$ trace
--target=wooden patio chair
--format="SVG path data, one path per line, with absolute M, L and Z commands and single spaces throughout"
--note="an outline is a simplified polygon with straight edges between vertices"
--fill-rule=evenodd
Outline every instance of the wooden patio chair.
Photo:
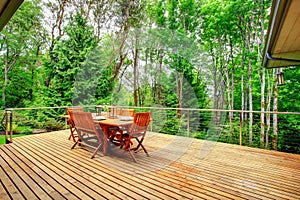
M 133 117 L 135 112 L 135 110 L 133 109 L 117 109 L 117 115 L 120 116 L 128 116 Z
M 72 114 L 69 113 L 72 112 L 84 112 L 84 108 L 82 107 L 70 107 L 68 108 L 67 109 L 67 113 L 69 116 L 68 120 L 68 124 L 70 129 L 70 135 L 68 139 L 69 141 L 72 138 L 75 143 L 76 141 L 77 135 L 74 122 Z
M 133 152 L 137 152 L 139 150 L 140 146 L 149 158 L 149 155 L 146 149 L 142 143 L 145 137 L 148 126 L 150 122 L 150 112 L 144 112 L 142 113 L 136 113 L 134 116 L 134 121 L 131 127 L 129 128 L 128 133 L 125 133 L 121 134 L 121 139 L 124 145 L 123 148 L 123 152 L 127 151 L 129 152 L 132 159 L 136 162 L 137 162 Z M 137 146 L 133 147 L 134 142 L 132 141 L 136 140 L 137 142 Z
M 91 147 L 95 149 L 91 157 L 92 158 L 94 158 L 99 149 L 103 146 L 104 136 L 104 135 L 99 125 L 100 124 L 95 123 L 92 116 L 92 113 L 88 112 L 76 112 L 70 111 L 71 116 L 72 115 L 77 133 L 78 133 L 78 138 L 74 145 L 73 145 L 71 149 L 74 149 L 76 145 L 84 144 Z M 91 140 L 95 141 L 96 139 L 96 145 L 91 145 Z

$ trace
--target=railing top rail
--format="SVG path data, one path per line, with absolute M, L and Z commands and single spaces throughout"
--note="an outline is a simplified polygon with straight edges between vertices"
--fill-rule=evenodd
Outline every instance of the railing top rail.
M 65 106 L 49 107 L 36 107 L 20 108 L 8 108 L 4 109 L 7 111 L 8 110 L 33 110 L 48 109 L 59 109 L 63 108 L 76 107 L 95 107 L 95 105 L 88 105 L 84 106 Z
M 240 110 L 235 110 L 217 109 L 207 109 L 189 108 L 172 108 L 154 107 L 144 107 L 126 106 L 117 106 L 115 107 L 124 108 L 136 108 L 143 109 L 162 110 L 176 110 L 193 111 L 212 112 L 228 112 L 247 113 L 255 113 L 274 114 L 285 114 L 300 115 L 300 112 L 284 112 L 266 111 L 258 111 Z M 18 110 L 29 110 L 48 109 L 56 109 L 72 107 L 77 107 L 79 106 L 60 106 L 58 107 L 43 107 L 25 108 L 8 108 L 4 109 L 7 111 Z M 90 107 L 95 107 L 98 105 L 86 105 L 82 106 L 79 107 L 85 107 L 87 108 Z
M 118 106 L 116 107 L 133 108 L 139 108 L 148 109 L 165 110 L 184 110 L 197 111 L 214 112 L 230 112 L 247 113 L 256 113 L 279 114 L 287 114 L 300 115 L 300 112 L 284 112 L 266 111 L 258 111 L 240 110 L 235 110 L 217 109 L 206 109 L 188 108 L 171 108 L 153 107 L 143 107 L 125 106 Z

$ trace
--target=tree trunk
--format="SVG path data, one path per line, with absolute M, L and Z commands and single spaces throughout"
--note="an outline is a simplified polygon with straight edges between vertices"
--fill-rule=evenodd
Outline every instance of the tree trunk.
M 161 74 L 162 74 L 163 58 L 163 51 L 161 48 L 158 53 L 159 59 L 158 57 L 159 63 L 159 68 L 158 77 L 159 75 L 158 79 L 159 77 L 158 82 L 159 82 L 158 87 L 159 85 L 158 90 L 158 95 L 157 95 L 159 100 L 159 104 L 160 103 L 164 101 L 163 93 L 162 84 L 162 79 Z
M 270 104 L 271 106 L 271 101 L 273 94 L 273 89 L 272 89 L 273 87 L 271 83 L 271 80 L 274 80 L 274 70 L 272 70 L 272 76 L 270 77 L 269 73 L 266 74 L 268 74 L 267 78 L 268 76 L 268 81 L 267 98 L 267 104 L 266 111 L 269 112 L 270 112 L 271 107 Z M 269 135 L 271 123 L 270 125 L 271 118 L 271 114 L 269 113 L 266 114 L 266 115 L 266 123 L 267 127 L 266 134 L 266 141 L 265 148 L 268 149 L 269 147 Z
M 231 80 L 232 78 L 231 83 L 231 98 L 232 96 L 231 101 L 231 109 L 234 110 L 234 92 L 235 90 L 234 89 L 235 87 L 234 80 L 235 82 L 234 77 L 235 70 L 234 72 L 234 68 L 233 66 L 231 77 L 232 75 Z M 230 131 L 231 137 L 235 134 L 233 134 L 234 132 L 234 126 L 233 122 L 230 126 Z M 232 121 L 234 121 L 234 115 L 232 111 L 231 114 Z
M 264 146 L 265 129 L 265 113 L 264 115 L 265 109 L 265 100 L 264 96 L 265 90 L 265 68 L 262 68 L 261 81 L 261 113 L 262 111 L 261 116 L 261 126 L 260 141 L 260 145 L 262 149 Z
M 138 106 L 138 96 L 137 81 L 137 66 L 138 54 L 138 50 L 136 47 L 134 55 L 134 67 L 133 65 L 134 69 L 134 105 L 137 106 Z
M 273 114 L 273 132 L 274 136 L 273 141 L 273 149 L 277 150 L 278 148 L 278 123 L 277 114 Z M 275 82 L 274 92 L 273 109 L 274 112 L 278 112 L 278 89 L 277 80 L 277 76 L 274 77 L 276 77 L 275 80 L 276 84 Z M 278 71 L 280 69 L 276 69 L 278 73 Z
M 260 13 L 259 17 L 260 23 L 260 27 L 256 26 L 256 28 L 260 28 L 260 32 L 256 29 L 257 34 L 261 34 L 258 37 L 260 45 L 258 45 L 258 58 L 257 60 L 261 62 L 261 58 L 263 57 L 263 48 L 262 44 L 264 43 L 264 30 L 265 32 L 264 25 L 265 27 L 264 21 L 265 15 L 263 14 L 265 9 L 264 8 L 265 4 L 264 0 L 261 0 L 257 3 L 259 3 L 259 13 Z M 262 75 L 262 79 L 261 98 L 261 103 L 262 111 L 266 110 L 265 109 L 264 101 L 265 85 L 265 77 L 266 79 L 265 70 L 266 70 L 263 66 Z M 263 142 L 265 129 L 264 118 L 264 113 L 262 113 L 261 120 L 261 138 L 260 136 L 261 143 L 262 148 L 263 146 Z M 267 139 L 266 140 L 267 142 Z
M 228 65 L 229 63 L 226 64 L 226 68 L 225 75 L 226 79 L 227 95 L 227 101 L 228 109 L 231 110 L 232 110 L 231 99 L 231 90 L 230 85 L 229 72 Z M 229 112 L 229 121 L 231 125 L 232 123 L 233 113 L 231 112 Z
M 2 94 L 3 108 L 4 110 L 6 107 L 6 91 L 8 76 L 8 72 L 7 63 L 4 68 L 4 81 Z
M 217 90 L 218 90 L 217 84 L 218 86 L 217 79 L 217 68 L 215 58 L 214 60 L 214 64 L 213 68 L 214 66 L 213 73 L 213 80 L 214 84 L 213 82 L 214 87 L 213 94 L 213 101 L 214 101 L 213 103 L 214 107 L 212 108 L 217 109 L 218 109 L 218 99 L 217 92 L 218 94 Z M 214 122 L 213 120 L 214 125 L 215 125 L 217 117 L 217 113 L 218 112 L 214 111 L 214 117 L 213 115 Z
M 253 112 L 252 114 L 253 108 L 252 91 L 252 66 L 250 60 L 248 60 L 248 67 L 249 83 L 249 112 L 250 110 L 249 117 L 249 144 L 252 145 L 253 141 L 253 132 L 252 128 L 253 124 Z
M 6 107 L 6 89 L 8 80 L 8 76 L 9 66 L 8 68 L 9 62 L 8 64 L 9 60 L 8 62 L 9 58 L 9 51 L 7 47 L 5 60 L 4 67 L 4 78 L 3 89 L 2 93 L 3 109 L 7 108 Z M 7 36 L 6 38 L 5 36 L 6 42 L 6 46 L 8 46 Z
M 232 104 L 231 108 L 234 110 L 235 109 L 234 106 L 234 98 L 235 86 L 235 82 L 234 75 L 235 71 L 236 70 L 232 69 L 232 78 L 231 76 L 232 80 L 231 86 L 232 84 L 231 89 L 231 98 L 232 96 L 231 101 L 231 106 Z M 233 117 L 233 111 L 232 113 L 232 119 Z
M 56 17 L 54 25 L 51 28 L 51 44 L 49 49 L 51 49 L 48 51 L 52 52 L 54 47 L 55 43 L 61 39 L 64 34 L 63 29 L 63 24 L 65 8 L 67 5 L 67 0 L 63 0 L 59 2 L 61 4 L 55 8 L 50 8 L 51 10 L 53 9 L 55 10 L 52 10 L 57 12 L 55 17 Z
M 178 79 L 179 83 L 178 87 L 179 93 L 179 108 L 183 108 L 183 77 L 184 77 L 183 73 L 180 73 L 179 77 L 179 81 Z M 183 111 L 181 110 L 179 110 L 179 118 L 182 117 Z
M 250 74 L 246 74 L 245 86 L 244 101 L 245 101 L 244 106 L 244 110 L 248 110 L 248 103 L 249 87 L 249 79 L 248 75 Z M 244 121 L 248 121 L 248 113 L 244 113 Z M 250 62 L 248 57 L 248 63 Z
M 242 111 L 244 111 L 245 103 L 245 98 L 244 83 L 244 68 L 245 60 L 243 56 L 242 63 L 242 70 L 241 85 L 241 92 L 242 96 L 241 99 L 242 97 L 241 103 L 242 103 L 241 107 Z M 244 127 L 244 113 L 241 114 L 242 127 Z
M 229 82 L 228 84 L 228 87 L 232 87 L 230 89 L 230 94 L 231 98 L 229 102 L 230 108 L 228 109 L 233 110 L 234 108 L 234 63 L 233 48 L 232 41 L 233 40 L 229 39 L 230 47 L 230 58 L 232 66 L 231 67 L 231 86 Z M 233 112 L 229 112 L 230 122 L 234 121 L 233 120 Z M 230 129 L 230 133 L 232 133 L 232 128 L 233 128 L 231 124 Z M 229 80 L 229 74 L 228 76 L 228 82 Z M 228 63 L 229 65 L 229 60 Z
M 5 61 L 4 66 L 4 77 L 3 90 L 2 94 L 3 108 L 5 109 L 7 105 L 6 102 L 6 92 L 8 80 L 8 75 L 9 71 L 10 71 L 17 61 L 21 52 L 19 50 L 10 62 L 9 60 L 10 58 L 10 53 L 8 48 L 7 48 L 6 53 Z M 5 37 L 6 42 L 6 46 L 8 47 L 8 44 L 7 37 Z

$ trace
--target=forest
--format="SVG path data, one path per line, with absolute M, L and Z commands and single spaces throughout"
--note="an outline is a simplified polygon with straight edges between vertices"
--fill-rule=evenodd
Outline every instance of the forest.
M 186 116 L 184 108 L 196 109 L 190 112 L 192 128 L 190 136 L 201 139 L 210 139 L 212 134 L 218 134 L 217 141 L 236 143 L 239 133 L 240 120 L 242 120 L 245 145 L 300 154 L 300 67 L 296 66 L 279 69 L 268 69 L 262 66 L 262 62 L 271 4 L 271 0 L 93 0 L 25 0 L 9 22 L 0 33 L 0 75 L 1 109 L 12 108 L 28 108 L 91 105 L 106 105 L 171 108 L 165 112 L 166 124 L 158 131 L 163 133 L 185 135 L 180 129 L 182 118 Z M 49 126 L 54 130 L 64 121 L 58 117 L 64 113 L 65 109 L 42 109 L 38 111 L 29 110 L 20 112 L 15 126 L 34 128 Z M 280 87 L 276 81 L 276 74 L 280 71 L 284 72 L 285 84 Z M 292 112 L 297 114 L 277 114 L 268 112 Z M 241 115 L 234 110 L 247 111 Z M 204 111 L 209 109 L 215 109 L 209 113 Z M 228 112 L 218 112 L 218 110 L 228 110 Z M 158 113 L 157 118 L 164 116 Z

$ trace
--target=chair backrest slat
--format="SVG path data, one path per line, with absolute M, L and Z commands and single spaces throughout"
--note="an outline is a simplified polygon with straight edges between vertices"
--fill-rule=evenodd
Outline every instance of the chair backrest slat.
M 119 116 L 127 116 L 134 117 L 135 110 L 133 109 L 124 109 L 120 108 L 122 109 L 117 109 L 116 114 Z
M 95 133 L 96 129 L 93 118 L 92 119 L 92 114 L 88 112 L 71 112 L 73 116 L 73 118 L 75 125 L 76 129 L 79 130 L 86 132 Z
M 131 128 L 130 133 L 133 134 L 141 134 L 145 133 L 147 129 L 150 122 L 150 112 L 145 112 L 141 113 L 136 113 L 134 116 L 134 122 Z
M 74 112 L 84 112 L 84 108 L 82 107 L 70 107 L 66 109 L 67 111 L 68 116 L 69 114 L 69 124 L 73 127 L 75 127 L 73 115 Z
M 75 112 L 84 112 L 84 108 L 82 107 L 68 107 L 67 109 L 67 113 L 68 115 L 70 111 Z
M 95 157 L 96 154 L 102 145 L 104 140 L 104 136 L 103 132 L 98 124 L 95 123 L 92 116 L 92 113 L 88 112 L 76 112 L 70 111 L 70 115 L 72 115 L 77 133 L 78 133 L 78 139 L 74 145 L 73 145 L 72 149 L 79 143 L 85 142 L 84 143 L 88 145 L 90 145 L 88 143 L 96 137 L 93 136 L 96 136 L 98 142 L 97 146 L 93 146 L 95 147 L 95 151 L 93 153 L 91 158 Z

